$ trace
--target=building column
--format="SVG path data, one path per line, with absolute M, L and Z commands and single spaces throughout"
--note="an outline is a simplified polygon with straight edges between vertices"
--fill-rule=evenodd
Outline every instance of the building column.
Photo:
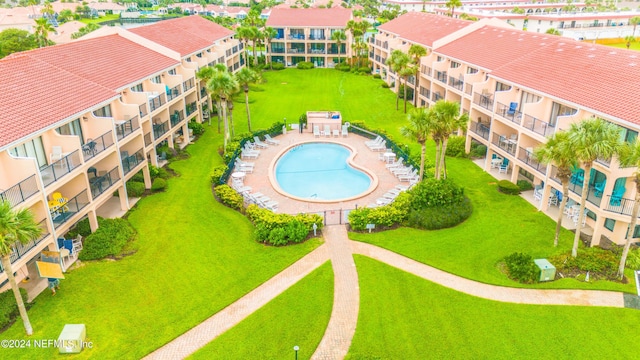
M 128 195 L 125 186 L 120 186 L 118 189 L 118 195 L 120 202 L 121 210 L 125 211 L 130 209 L 129 208 Z M 144 168 L 148 170 L 148 166 Z
M 152 184 L 151 176 L 150 175 L 150 171 L 148 166 L 146 166 L 142 168 L 144 181 L 146 190 L 147 189 L 150 189 Z
M 150 152 L 148 152 L 150 159 L 151 164 L 154 166 L 158 167 L 158 162 L 157 153 L 155 147 L 155 145 Z M 147 168 L 146 166 L 145 168 Z
M 596 214 L 597 216 L 593 229 L 593 236 L 590 245 L 592 247 L 601 245 L 600 244 L 600 239 L 602 234 L 602 230 L 604 226 L 605 217 L 601 214 Z M 586 214 L 585 217 L 586 219 Z
M 543 190 L 542 196 L 541 200 L 540 211 L 544 211 L 543 212 L 547 210 L 549 206 L 549 199 L 552 187 L 548 184 L 546 184 Z
M 509 162 L 513 165 L 512 168 L 512 172 L 510 181 L 515 184 L 516 184 L 519 176 L 519 172 L 520 166 L 516 165 L 514 160 Z
M 186 141 L 186 144 L 190 143 L 191 140 L 190 139 L 189 131 L 188 122 L 184 122 L 186 123 L 182 126 L 183 137 L 183 141 Z
M 93 233 L 97 230 L 99 226 L 95 210 L 92 210 L 87 213 L 87 215 L 91 231 Z

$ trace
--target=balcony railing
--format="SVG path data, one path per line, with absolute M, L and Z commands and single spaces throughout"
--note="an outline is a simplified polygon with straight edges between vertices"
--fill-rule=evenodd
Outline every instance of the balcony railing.
M 183 82 L 183 91 L 186 92 L 195 86 L 195 79 L 193 78 L 191 78 Z
M 469 95 L 472 95 L 472 85 L 470 84 L 465 84 L 465 93 Z
M 12 208 L 24 202 L 31 197 L 39 192 L 38 185 L 36 179 L 36 175 L 34 174 L 14 185 L 8 189 L 4 191 L 0 192 L 0 200 L 4 201 L 8 201 Z
M 488 95 L 478 93 L 474 93 L 474 98 L 473 102 L 478 105 L 486 109 L 491 110 L 492 110 L 493 106 L 493 100 L 492 96 L 487 94 Z
M 279 54 L 285 53 L 285 49 L 283 48 L 271 48 L 271 51 L 269 52 Z
M 436 74 L 436 78 L 437 80 L 446 84 L 447 84 L 447 72 L 436 71 L 435 74 Z
M 140 104 L 139 107 L 139 114 L 141 118 L 147 115 L 148 113 L 147 109 L 147 105 L 145 104 Z
M 289 39 L 294 39 L 303 40 L 305 39 L 305 35 L 302 33 L 291 33 L 286 37 Z
M 494 133 L 492 141 L 493 144 L 504 150 L 508 153 L 512 155 L 515 155 L 517 144 L 517 140 L 509 139 L 506 136 Z
M 182 110 L 178 110 L 180 111 L 175 111 L 174 113 L 170 115 L 170 119 L 171 127 L 175 127 L 178 123 L 184 119 L 184 111 Z
M 610 167 L 612 157 L 610 157 L 606 159 L 598 157 L 596 160 L 596 162 L 606 167 Z
M 287 48 L 287 53 L 294 54 L 303 54 L 305 53 L 305 49 L 303 48 L 289 48 L 288 50 Z
M 464 82 L 451 76 L 449 76 L 449 85 L 456 89 L 461 91 L 463 90 Z
M 95 199 L 107 190 L 117 182 L 120 178 L 118 168 L 117 166 L 110 171 L 103 175 L 94 177 L 89 179 L 92 196 L 93 199 Z
M 330 47 L 327 50 L 327 54 L 344 54 L 339 49 Z M 378 55 L 376 55 L 376 61 L 380 62 L 380 56 Z
M 490 139 L 489 138 L 490 131 L 489 127 L 481 123 L 471 121 L 470 124 L 470 130 L 475 133 L 479 135 L 486 140 Z
M 83 156 L 85 162 L 96 156 L 101 153 L 114 144 L 113 140 L 112 131 L 110 130 L 105 133 L 99 137 L 95 139 L 87 139 L 87 142 L 82 146 Z
M 428 99 L 432 98 L 431 97 L 431 92 L 430 90 L 425 88 L 421 86 L 420 87 L 420 94 Z
M 155 124 L 153 125 L 153 129 L 154 139 L 158 139 L 163 135 L 169 130 L 169 124 L 168 126 L 169 121 L 165 121 L 165 122 L 159 124 Z
M 546 136 L 544 137 L 551 135 L 556 129 L 548 124 L 548 123 L 529 115 L 525 115 L 524 120 L 522 125 L 523 127 L 541 135 Z
M 118 140 L 121 140 L 129 135 L 135 131 L 139 128 L 139 120 L 137 116 L 131 119 L 123 121 L 116 121 L 116 133 Z
M 45 167 L 40 170 L 43 182 L 45 187 L 60 179 L 65 175 L 69 173 L 74 169 L 81 165 L 80 152 L 77 150 L 57 161 L 52 164 Z
M 437 102 L 439 100 L 443 98 L 443 96 L 438 92 L 434 92 L 432 95 L 432 100 L 433 102 Z
M 504 104 L 499 102 L 497 102 L 496 107 L 496 113 L 500 115 L 502 117 L 516 124 L 520 125 L 521 123 L 522 118 L 522 114 L 519 110 L 515 109 L 512 111 L 510 110 L 510 106 Z
M 617 198 L 611 199 L 611 195 L 608 195 L 605 200 L 606 202 L 605 210 L 615 213 L 620 214 L 627 215 L 631 215 L 635 201 L 634 199 L 622 198 Z
M 315 35 L 311 34 L 310 36 L 309 34 L 309 40 L 324 40 L 327 38 L 323 35 Z
M 193 103 L 188 103 L 186 106 L 186 113 L 187 117 L 194 113 L 197 109 L 197 107 L 196 102 L 191 102 Z
M 200 95 L 201 99 L 203 99 L 207 97 L 208 96 L 208 92 L 207 92 L 206 88 L 201 88 L 200 91 Z
M 544 165 L 540 163 L 536 160 L 535 159 L 532 152 L 524 148 L 520 147 L 518 158 L 520 160 L 531 167 L 532 168 L 544 175 L 546 174 L 546 165 Z
M 71 218 L 78 213 L 89 204 L 88 194 L 86 188 L 78 194 L 72 198 L 66 203 L 60 206 L 57 210 L 51 211 L 51 215 L 54 223 L 54 227 L 57 228 L 68 221 Z
M 176 86 L 170 89 L 169 90 L 167 93 L 167 98 L 169 102 L 180 95 L 180 85 L 176 85 Z
M 147 132 L 149 133 L 144 134 L 144 140 L 145 146 L 149 146 L 151 145 L 153 141 L 151 137 L 151 132 Z
M 165 94 L 160 94 L 152 98 L 149 98 L 149 103 L 151 113 L 152 112 L 156 110 L 166 103 L 166 101 Z
M 12 247 L 12 251 L 10 254 L 10 261 L 12 264 L 19 260 L 45 238 L 50 234 L 47 228 L 45 223 L 46 219 L 43 219 L 39 224 L 43 230 L 41 235 L 38 239 L 34 239 L 30 241 L 25 244 L 19 242 L 15 243 Z M 2 264 L 0 264 L 0 271 L 4 271 Z
M 325 54 L 325 49 L 323 48 L 310 48 L 308 52 L 308 53 L 313 54 Z
M 122 160 L 123 171 L 125 175 L 127 174 L 134 168 L 145 160 L 143 152 L 143 149 L 141 149 L 132 155 L 130 155 L 123 153 Z
M 595 186 L 591 185 L 590 185 L 588 190 L 587 197 L 587 201 L 588 201 L 597 206 L 601 206 L 600 205 L 602 199 L 602 195 L 600 193 L 600 196 L 596 196 Z M 582 192 L 583 188 L 582 183 L 574 183 L 570 182 L 569 185 L 569 190 L 579 196 L 582 196 Z
M 427 66 L 422 66 L 421 72 L 427 77 L 430 77 L 431 75 L 431 68 Z

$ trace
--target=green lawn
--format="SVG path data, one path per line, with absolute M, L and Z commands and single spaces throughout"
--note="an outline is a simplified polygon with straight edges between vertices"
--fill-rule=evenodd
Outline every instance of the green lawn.
M 638 347 L 633 339 L 640 321 L 640 310 L 592 307 L 517 305 L 486 300 L 459 293 L 363 256 L 355 256 L 360 284 L 360 310 L 356 332 L 347 359 L 591 359 L 631 359 L 637 357 Z
M 216 151 L 221 139 L 212 129 L 188 149 L 192 157 L 188 160 L 175 162 L 171 165 L 181 175 L 170 180 L 167 192 L 142 199 L 128 218 L 138 232 L 138 253 L 119 261 L 92 262 L 67 274 L 56 297 L 47 291 L 42 293 L 29 313 L 35 331 L 33 339 L 57 339 L 65 323 L 83 323 L 87 325 L 87 336 L 94 344 L 94 348 L 85 350 L 78 358 L 140 358 L 188 330 L 253 289 L 318 246 L 319 240 L 312 240 L 304 244 L 279 248 L 267 247 L 254 241 L 252 226 L 244 216 L 217 203 L 211 194 L 209 175 L 212 168 L 222 162 Z M 49 358 L 56 353 L 55 349 L 33 349 L 17 351 L 2 350 L 13 358 Z M 22 325 L 19 321 L 1 335 L 1 339 L 17 339 L 24 338 Z
M 640 51 L 640 42 L 633 42 L 630 47 L 629 50 L 633 50 Z M 627 44 L 623 42 L 623 43 L 612 44 L 608 44 L 608 46 L 619 48 L 627 49 L 626 45 Z
M 297 345 L 300 349 L 298 355 L 299 359 L 309 359 L 315 350 L 323 335 L 331 314 L 333 301 L 333 274 L 330 261 L 319 268 L 234 327 L 195 353 L 191 358 L 196 359 L 286 359 L 293 358 L 294 353 L 293 346 Z
M 94 23 L 98 24 L 102 22 L 113 20 L 117 20 L 121 17 L 120 16 L 119 14 L 108 14 L 106 15 L 101 17 L 93 18 L 85 18 L 78 20 L 86 24 Z

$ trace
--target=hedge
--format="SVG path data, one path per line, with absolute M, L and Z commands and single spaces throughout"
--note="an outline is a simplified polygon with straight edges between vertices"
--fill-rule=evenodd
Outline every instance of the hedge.
M 165 179 L 161 178 L 156 178 L 155 180 L 154 178 L 151 188 L 151 190 L 154 192 L 164 191 L 166 189 L 167 185 L 167 183 Z
M 504 262 L 508 273 L 508 277 L 516 281 L 523 283 L 533 283 L 537 281 L 539 270 L 537 266 L 534 262 L 532 256 L 522 253 L 515 252 L 504 259 Z
M 0 330 L 4 329 L 14 322 L 19 316 L 19 312 L 18 308 L 13 291 L 10 289 L 0 294 Z M 27 292 L 24 288 L 20 288 L 20 293 L 24 303 L 26 307 L 29 307 L 29 303 L 27 303 Z
M 272 70 L 283 70 L 285 67 L 286 66 L 282 63 L 275 62 L 270 64 Z
M 221 179 L 228 169 L 228 165 L 219 165 L 214 168 L 211 177 L 211 182 L 214 186 L 218 186 L 221 182 Z
M 142 182 L 133 181 L 129 181 L 126 183 L 127 189 L 127 195 L 130 197 L 140 197 L 144 194 L 145 190 L 145 184 Z
M 352 230 L 357 231 L 364 231 L 367 224 L 374 224 L 380 227 L 387 228 L 403 223 L 407 218 L 409 207 L 411 200 L 411 195 L 405 192 L 400 194 L 392 203 L 384 206 L 373 208 L 369 208 L 365 207 L 353 210 L 349 213 L 349 224 Z
M 463 222 L 472 214 L 473 208 L 470 200 L 466 197 L 458 203 L 420 209 L 412 209 L 409 213 L 407 223 L 407 225 L 411 227 L 429 230 L 434 230 L 448 228 L 455 226 Z
M 85 238 L 83 248 L 79 255 L 79 260 L 95 260 L 104 258 L 110 256 L 115 256 L 120 255 L 126 244 L 130 241 L 134 239 L 136 233 L 134 229 L 126 219 L 118 218 L 120 219 L 105 219 L 99 223 L 99 227 L 96 231 Z
M 244 200 L 242 196 L 237 192 L 229 186 L 225 184 L 215 187 L 214 191 L 216 196 L 219 200 L 221 202 L 227 206 L 233 209 L 240 211 L 243 209 Z
M 498 191 L 499 191 L 506 194 L 513 195 L 518 195 L 520 192 L 520 187 L 517 185 L 507 180 L 500 180 L 498 183 Z
M 438 180 L 434 178 L 429 178 L 420 183 L 415 185 L 409 192 L 413 195 L 410 208 L 417 210 L 432 207 L 440 207 L 460 203 L 465 199 L 464 193 L 464 189 L 456 184 L 450 179 L 444 179 Z
M 318 230 L 321 230 L 323 226 L 323 220 L 321 216 L 316 214 L 300 214 L 296 215 L 280 214 L 276 214 L 269 210 L 261 208 L 252 203 L 246 210 L 246 214 L 249 219 L 256 227 L 256 240 L 259 242 L 276 246 L 286 245 L 290 243 L 299 243 L 306 239 L 313 228 L 313 224 L 316 224 Z

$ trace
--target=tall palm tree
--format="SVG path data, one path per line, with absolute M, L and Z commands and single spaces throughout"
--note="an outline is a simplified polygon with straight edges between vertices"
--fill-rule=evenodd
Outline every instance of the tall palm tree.
M 436 131 L 436 137 L 439 141 L 440 150 L 436 162 L 436 171 L 435 175 L 436 179 L 440 179 L 442 173 L 442 178 L 446 179 L 447 175 L 446 170 L 446 150 L 449 138 L 452 132 L 459 129 L 467 130 L 466 129 L 469 118 L 467 113 L 460 114 L 460 103 L 446 100 L 439 100 L 432 106 L 433 118 L 433 126 Z
M 205 84 L 205 88 L 207 83 L 211 78 L 216 70 L 212 67 L 207 66 L 201 68 L 196 72 L 196 76 L 200 81 L 200 82 Z M 212 112 L 213 108 L 212 97 L 210 94 L 208 101 L 208 107 Z M 211 124 L 211 120 L 212 114 L 210 114 L 209 119 L 209 127 Z M 219 112 L 216 113 L 218 113 L 218 117 L 220 116 Z
M 258 63 L 257 52 L 257 43 L 263 36 L 262 32 L 256 27 L 251 27 L 251 39 L 253 43 L 253 63 L 254 67 L 257 67 Z
M 255 83 L 259 82 L 261 79 L 260 73 L 257 72 L 247 67 L 245 67 L 238 71 L 235 75 L 236 80 L 243 90 L 245 94 L 245 102 L 247 115 L 248 125 L 248 131 L 251 132 L 250 108 L 249 107 L 249 95 L 248 97 L 249 89 L 249 85 Z
M 331 34 L 331 40 L 335 42 L 337 46 L 338 50 L 338 57 L 340 60 L 341 50 L 341 46 L 344 41 L 346 41 L 346 35 L 344 31 L 339 30 L 335 31 Z
M 399 50 L 393 50 L 388 59 L 387 57 L 386 63 L 389 67 L 391 71 L 395 72 L 398 76 L 396 82 L 396 93 L 399 95 L 399 89 L 400 81 L 399 74 L 401 70 L 405 68 L 410 61 L 410 59 L 408 55 Z M 399 108 L 399 96 L 396 99 L 396 110 L 400 109 Z
M 624 275 L 624 270 L 630 247 L 634 237 L 633 235 L 636 227 L 638 218 L 640 211 L 640 170 L 636 170 L 634 179 L 636 186 L 636 193 L 631 215 L 631 221 L 630 225 L 621 257 L 618 272 L 618 276 L 622 279 Z M 622 166 L 632 166 L 640 169 L 640 140 L 636 139 L 635 143 L 625 143 L 619 150 L 619 160 Z
M 398 74 L 403 80 L 403 87 L 404 113 L 407 114 L 407 88 L 408 78 L 416 73 L 417 66 L 410 60 L 405 67 L 400 70 Z M 414 92 L 414 99 L 415 97 L 415 90 Z
M 211 94 L 215 94 L 219 97 L 224 125 L 224 150 L 225 152 L 229 138 L 229 124 L 226 111 L 228 107 L 227 100 L 238 90 L 238 84 L 234 77 L 228 71 L 216 71 L 207 83 L 207 88 Z
M 630 35 L 624 38 L 626 47 L 628 49 L 630 48 L 631 44 L 632 43 L 636 41 L 636 38 L 634 36 Z
M 270 46 L 273 38 L 277 37 L 277 32 L 274 28 L 270 27 L 265 27 L 262 33 L 264 37 L 266 45 L 265 52 L 267 54 L 270 52 Z M 267 55 L 266 54 L 265 57 L 265 61 L 270 65 L 270 69 L 272 63 L 270 59 L 269 60 Z
M 426 142 L 431 131 L 432 125 L 432 119 L 433 119 L 431 110 L 427 108 L 414 108 L 409 113 L 407 117 L 409 122 L 409 126 L 401 128 L 401 133 L 405 136 L 417 142 L 421 145 L 421 157 L 419 173 L 419 181 L 422 181 L 424 176 L 424 170 L 426 154 Z
M 408 54 L 412 59 L 414 64 L 416 65 L 414 77 L 415 77 L 414 94 L 414 107 L 417 107 L 417 94 L 419 90 L 419 78 L 420 62 L 420 58 L 427 55 L 427 52 L 425 48 L 417 44 L 412 44 L 408 50 Z
M 236 37 L 242 41 L 244 42 L 244 54 L 245 62 L 249 67 L 248 48 L 249 42 L 252 38 L 254 34 L 253 33 L 253 29 L 250 27 L 245 26 L 241 26 L 237 28 L 236 29 Z
M 42 232 L 42 228 L 34 221 L 33 214 L 27 209 L 23 209 L 14 211 L 8 201 L 2 201 L 0 204 L 0 260 L 9 281 L 10 286 L 14 294 L 25 329 L 27 335 L 33 335 L 33 330 L 28 315 L 16 281 L 14 276 L 10 258 L 14 246 L 18 243 L 26 243 L 40 236 Z
M 635 37 L 635 33 L 637 25 L 640 24 L 640 16 L 636 16 L 629 19 L 629 24 L 632 25 L 633 25 L 633 30 L 631 36 Z
M 446 7 L 450 9 L 449 17 L 453 17 L 453 15 L 455 8 L 463 6 L 462 5 L 461 0 L 448 0 L 445 5 Z
M 40 47 L 46 47 L 50 42 L 48 38 L 49 34 L 50 33 L 55 31 L 53 27 L 49 22 L 47 18 L 42 17 L 35 20 L 36 24 L 36 28 L 34 34 L 37 40 Z
M 571 169 L 576 160 L 575 156 L 572 149 L 569 141 L 567 132 L 559 131 L 552 136 L 548 141 L 535 149 L 534 154 L 535 159 L 544 164 L 554 163 L 557 168 L 556 176 L 560 181 L 562 185 L 563 193 L 562 199 L 559 208 L 564 210 L 569 197 L 569 185 L 572 173 Z M 554 242 L 554 246 L 558 245 L 559 236 L 562 225 L 563 213 L 559 211 L 556 227 Z
M 599 118 L 587 119 L 571 125 L 568 131 L 568 136 L 571 147 L 578 161 L 582 166 L 585 172 L 580 204 L 579 214 L 572 251 L 572 256 L 576 258 L 582 225 L 585 214 L 585 204 L 587 200 L 593 162 L 598 158 L 609 158 L 618 151 L 620 144 L 620 137 L 619 128 L 615 125 Z

